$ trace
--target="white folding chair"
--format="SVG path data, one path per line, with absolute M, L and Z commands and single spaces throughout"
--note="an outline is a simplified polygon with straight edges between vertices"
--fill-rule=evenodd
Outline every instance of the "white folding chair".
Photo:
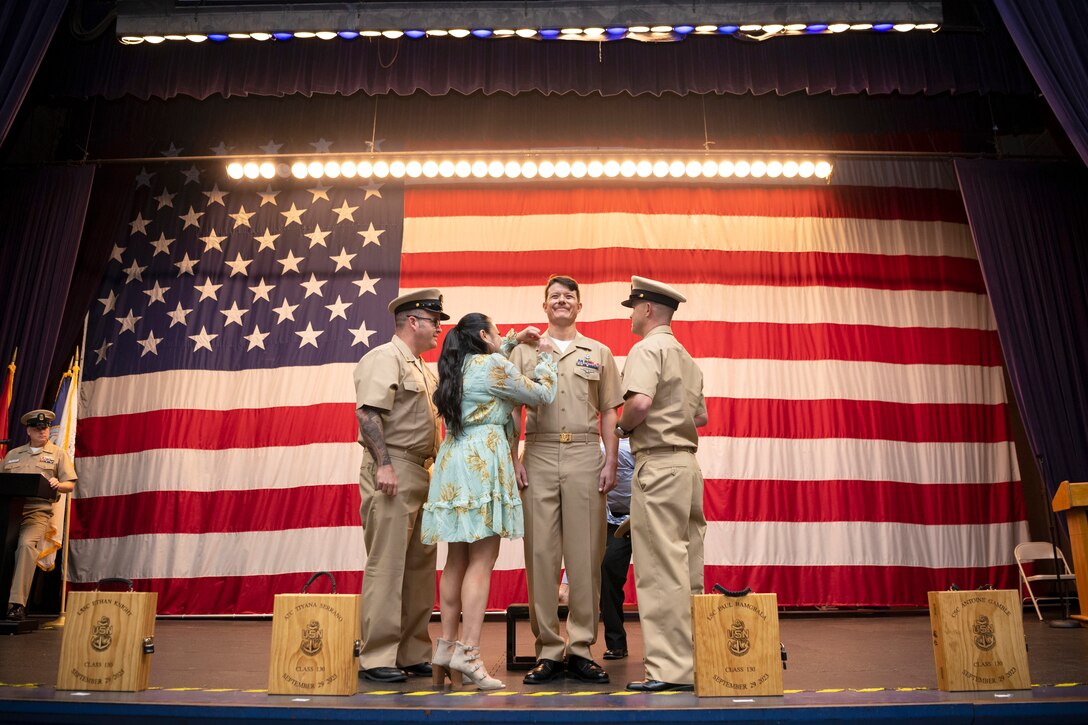
M 1073 581 L 1073 574 L 1061 549 L 1054 547 L 1050 542 L 1026 542 L 1015 546 L 1014 555 L 1019 571 L 1022 587 L 1026 588 L 1040 621 L 1043 619 L 1039 609 L 1036 596 L 1031 587 L 1031 582 L 1050 581 L 1055 581 L 1059 578 L 1056 573 L 1038 573 L 1027 575 L 1024 568 L 1024 562 L 1040 561 L 1053 562 L 1055 558 L 1055 551 L 1063 569 L 1062 578 L 1063 582 Z

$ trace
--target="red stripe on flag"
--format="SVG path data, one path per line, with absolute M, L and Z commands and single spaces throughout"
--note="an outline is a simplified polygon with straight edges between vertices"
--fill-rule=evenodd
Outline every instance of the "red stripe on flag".
M 318 485 L 281 489 L 202 491 L 153 491 L 114 496 L 103 496 L 73 500 L 70 537 L 74 540 L 148 534 L 193 534 L 337 527 L 359 525 L 360 492 L 356 481 L 339 485 Z
M 623 213 L 767 217 L 858 218 L 968 223 L 959 190 L 837 186 L 777 188 L 771 187 L 732 188 L 684 187 L 654 188 L 580 186 L 576 188 L 547 188 L 538 184 L 530 194 L 519 188 L 456 189 L 435 187 L 407 187 L 404 196 L 405 217 L 521 216 L 546 214 Z
M 985 294 L 985 286 L 977 260 L 956 257 L 813 252 L 775 252 L 655 249 L 611 248 L 594 249 L 472 253 L 415 253 L 402 255 L 401 288 L 408 289 L 442 286 L 486 286 L 495 287 L 540 286 L 542 269 L 560 269 L 583 284 L 628 281 L 632 275 L 652 268 L 656 277 L 678 284 L 718 283 L 731 285 L 848 287 L 899 290 L 941 290 Z
M 762 566 L 705 566 L 705 579 L 707 591 L 716 583 L 735 591 L 750 587 L 757 592 L 776 592 L 780 606 L 840 605 L 845 606 L 927 606 L 927 591 L 946 591 L 953 583 L 967 591 L 989 583 L 998 589 L 1017 589 L 1018 575 L 1015 565 L 987 567 L 939 569 L 896 566 L 784 566 L 768 563 Z
M 1012 440 L 1006 406 L 1002 404 L 917 404 L 862 400 L 799 400 L 707 398 L 709 425 L 699 431 L 701 435 L 753 438 L 817 439 L 846 438 L 889 440 L 912 442 L 999 442 Z
M 806 481 L 707 479 L 704 485 L 704 512 L 708 521 L 818 522 L 854 521 L 871 521 L 926 525 L 977 525 L 1021 521 L 1026 515 L 1021 497 L 1017 494 L 1021 485 L 1019 481 L 989 484 L 935 483 L 919 484 L 890 481 L 852 481 L 838 480 Z
M 692 321 L 673 321 L 672 330 L 694 358 L 862 361 L 901 364 L 944 364 L 994 367 L 1001 365 L 1003 360 L 996 331 L 955 328 L 907 328 L 823 323 L 802 324 Z M 631 333 L 630 322 L 626 320 L 578 322 L 578 330 L 583 334 L 606 345 L 617 356 L 626 356 L 638 338 Z M 542 310 L 540 320 L 515 323 L 495 317 L 503 332 L 509 327 L 520 329 L 531 324 L 544 329 L 548 324 Z M 437 359 L 441 346 L 423 355 L 431 363 Z

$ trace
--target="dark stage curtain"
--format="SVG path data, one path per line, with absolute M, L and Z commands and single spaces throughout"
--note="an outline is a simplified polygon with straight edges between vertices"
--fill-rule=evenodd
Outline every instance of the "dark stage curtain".
M 1088 37 L 1084 34 L 1088 26 L 1088 4 L 1081 0 L 996 0 L 997 7 L 1011 35 L 1035 79 L 1083 161 L 1088 165 Z
M 776 39 L 760 43 L 717 37 L 691 37 L 679 43 L 652 44 L 629 41 L 596 43 L 430 38 L 417 41 L 405 38 L 345 41 L 239 41 L 122 46 L 113 38 L 104 38 L 92 45 L 61 44 L 50 54 L 48 80 L 51 92 L 74 97 L 157 98 L 261 95 L 266 96 L 329 94 L 408 95 L 419 92 L 432 95 L 484 93 L 602 94 L 791 94 L 933 94 L 975 92 L 1033 93 L 1036 87 L 999 19 L 993 28 L 977 33 L 848 34 Z
M 1083 208 L 1088 195 L 1088 172 L 1066 165 L 1022 162 L 960 160 L 955 164 L 974 240 L 996 320 L 1012 385 L 1033 451 L 1040 460 L 1041 473 L 1052 496 L 1061 480 L 1088 481 L 1088 236 L 1083 223 Z
M 41 0 L 19 1 L 0 2 L 0 47 L 5 55 L 0 61 L 0 145 L 4 141 L 49 45 L 68 0 Z
M 83 224 L 94 176 L 94 167 L 44 168 L 32 171 L 7 169 L 0 170 L 0 280 L 2 292 L 0 316 L 0 357 L 6 366 L 15 347 L 19 350 L 8 428 L 17 445 L 26 440 L 25 430 L 18 425 L 18 416 L 45 403 L 52 408 L 52 391 L 47 391 L 51 364 L 74 270 Z

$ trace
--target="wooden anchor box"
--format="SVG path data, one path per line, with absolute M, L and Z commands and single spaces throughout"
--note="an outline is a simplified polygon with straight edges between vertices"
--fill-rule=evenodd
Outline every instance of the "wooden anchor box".
M 276 594 L 274 601 L 271 655 L 268 694 L 355 695 L 358 689 L 357 643 L 360 637 L 360 596 L 352 594 L 303 594 Z
M 783 690 L 781 643 L 776 593 L 732 597 L 716 594 L 692 595 L 692 633 L 693 637 L 695 692 L 697 696 L 782 696 Z
M 133 692 L 146 690 L 148 685 L 157 606 L 157 592 L 72 591 L 67 596 L 67 621 L 63 631 L 56 690 L 112 691 Z
M 945 691 L 977 691 L 1031 689 L 1019 593 L 1014 590 L 971 590 L 967 591 L 932 591 L 928 593 L 931 625 L 938 684 L 938 689 Z

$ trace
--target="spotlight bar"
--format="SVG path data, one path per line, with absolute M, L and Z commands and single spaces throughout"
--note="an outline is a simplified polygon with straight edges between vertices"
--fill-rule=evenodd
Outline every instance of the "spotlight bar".
M 389 154 L 336 158 L 319 158 L 234 160 L 225 167 L 228 177 L 237 181 L 281 178 L 310 179 L 403 179 L 422 182 L 507 181 L 516 179 L 553 181 L 596 179 L 643 180 L 672 182 L 709 181 L 758 181 L 778 183 L 819 183 L 828 181 L 834 170 L 832 162 L 823 158 L 770 155 L 766 157 L 746 157 L 735 155 L 655 157 L 646 155 L 548 155 L 515 158 L 484 154 L 445 157 Z

